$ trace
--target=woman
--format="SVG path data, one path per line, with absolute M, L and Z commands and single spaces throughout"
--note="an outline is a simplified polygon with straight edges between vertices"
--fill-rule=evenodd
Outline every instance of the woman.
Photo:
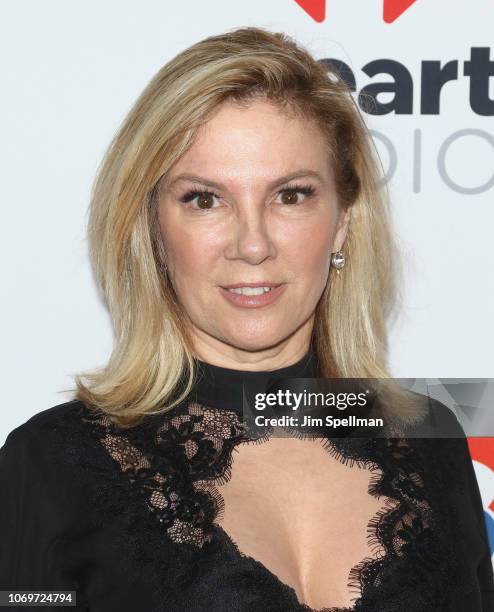
M 443 405 L 389 386 L 383 413 L 409 435 L 384 438 L 340 436 L 273 435 L 273 427 L 260 436 L 250 431 L 244 419 L 243 389 L 267 390 L 287 378 L 389 378 L 386 362 L 386 321 L 397 298 L 397 254 L 377 161 L 368 132 L 344 82 L 286 36 L 255 28 L 243 28 L 204 40 L 181 53 L 161 69 L 141 95 L 108 150 L 92 193 L 89 230 L 90 255 L 115 326 L 115 347 L 108 364 L 99 372 L 77 377 L 74 400 L 40 412 L 10 434 L 1 452 L 1 589 L 76 590 L 78 610 L 249 611 L 493 611 L 494 585 L 480 496 L 466 442 L 455 416 Z M 454 437 L 426 441 L 411 433 L 436 418 Z

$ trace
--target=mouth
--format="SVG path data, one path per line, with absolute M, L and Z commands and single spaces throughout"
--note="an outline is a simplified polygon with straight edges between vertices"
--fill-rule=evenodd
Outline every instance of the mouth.
M 265 294 L 280 286 L 283 283 L 277 283 L 266 281 L 267 282 L 249 283 L 248 282 L 242 283 L 238 283 L 230 285 L 225 286 L 221 286 L 221 288 L 230 292 L 238 295 L 253 296 L 257 296 Z
M 251 283 L 245 282 L 219 287 L 220 291 L 229 303 L 238 308 L 259 308 L 275 304 L 283 293 L 287 286 L 286 283 L 276 283 L 268 281 L 261 281 L 263 282 Z

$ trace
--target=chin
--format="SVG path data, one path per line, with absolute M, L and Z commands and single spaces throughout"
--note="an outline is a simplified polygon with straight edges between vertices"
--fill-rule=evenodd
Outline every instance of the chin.
M 277 341 L 274 342 L 266 341 L 266 339 L 258 339 L 254 338 L 244 339 L 237 339 L 237 338 L 229 341 L 228 343 L 236 349 L 249 352 L 255 352 L 265 350 L 270 348 L 278 343 Z
M 277 334 L 275 330 L 271 329 L 270 331 L 258 330 L 254 332 L 251 330 L 240 334 L 238 330 L 231 334 L 226 334 L 224 338 L 225 342 L 238 349 L 252 352 L 265 350 L 277 345 L 290 336 L 291 330 L 287 330 L 284 334 L 280 330 Z

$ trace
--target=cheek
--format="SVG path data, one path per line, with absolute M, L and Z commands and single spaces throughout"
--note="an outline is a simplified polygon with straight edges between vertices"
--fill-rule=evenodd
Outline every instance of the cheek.
M 188 282 L 201 280 L 205 278 L 205 272 L 211 267 L 219 248 L 217 236 L 207 231 L 195 231 L 182 221 L 161 213 L 160 220 L 160 227 L 168 257 L 169 272 L 176 288 L 178 290 Z
M 284 257 L 289 263 L 289 267 L 304 284 L 318 286 L 325 284 L 329 267 L 332 229 L 332 223 L 327 219 L 323 219 L 318 223 L 308 224 L 303 227 L 297 227 L 285 232 L 284 249 Z
M 210 251 L 198 241 L 182 241 L 178 239 L 170 243 L 168 251 L 171 271 L 174 277 L 177 282 L 199 278 L 203 272 L 208 266 L 208 256 Z

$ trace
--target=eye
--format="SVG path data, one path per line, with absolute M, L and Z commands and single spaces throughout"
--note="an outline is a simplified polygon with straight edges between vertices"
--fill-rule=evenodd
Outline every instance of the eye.
M 316 190 L 312 185 L 296 185 L 290 185 L 278 192 L 283 198 L 286 193 L 288 198 L 281 202 L 284 206 L 298 206 L 304 203 L 306 199 L 311 197 L 315 194 Z M 196 210 L 210 210 L 219 206 L 214 206 L 214 198 L 218 199 L 219 197 L 215 192 L 205 189 L 194 189 L 188 191 L 180 198 L 180 202 L 185 203 L 193 202 L 197 199 L 196 206 L 192 206 Z M 300 194 L 305 196 L 301 202 L 294 199 Z
M 288 206 L 298 206 L 304 203 L 306 199 L 312 197 L 315 193 L 316 189 L 310 185 L 290 185 L 283 189 L 278 192 L 283 197 L 286 193 L 289 198 L 284 200 L 281 204 Z M 295 200 L 298 194 L 301 194 L 305 196 L 302 201 Z
M 193 202 L 197 198 L 199 198 L 197 204 L 199 205 L 192 207 L 198 210 L 207 210 L 218 207 L 212 205 L 213 199 L 220 197 L 215 193 L 208 190 L 201 190 L 195 189 L 187 192 L 180 198 L 180 202 L 185 203 Z

